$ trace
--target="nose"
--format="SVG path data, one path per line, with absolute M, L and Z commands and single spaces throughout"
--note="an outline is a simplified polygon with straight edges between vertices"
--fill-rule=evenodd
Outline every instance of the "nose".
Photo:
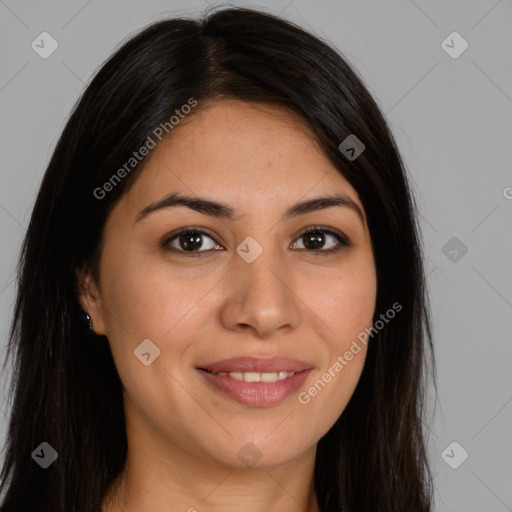
M 300 300 L 294 289 L 293 274 L 283 255 L 275 255 L 276 251 L 264 249 L 260 256 L 253 263 L 248 263 L 238 255 L 234 256 L 233 267 L 225 283 L 227 291 L 225 300 L 222 306 L 220 314 L 223 325 L 230 330 L 245 331 L 252 331 L 257 337 L 264 338 L 271 336 L 275 331 L 295 330 L 300 320 Z

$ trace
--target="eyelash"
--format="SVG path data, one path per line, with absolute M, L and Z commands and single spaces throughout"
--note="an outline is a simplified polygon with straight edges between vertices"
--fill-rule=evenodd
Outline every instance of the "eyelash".
M 322 233 L 334 236 L 339 243 L 330 249 L 322 250 L 315 250 L 301 249 L 299 250 L 319 255 L 328 255 L 339 252 L 343 248 L 351 246 L 350 240 L 344 235 L 325 226 L 313 226 L 306 229 L 297 236 L 297 241 L 308 234 L 317 233 Z M 171 246 L 170 243 L 181 235 L 191 233 L 202 235 L 212 239 L 217 245 L 220 245 L 212 236 L 198 228 L 190 227 L 180 229 L 170 237 L 164 239 L 161 245 L 162 248 L 168 250 L 188 256 L 196 257 L 201 255 L 201 253 L 207 253 L 220 249 L 213 249 L 190 251 L 185 251 Z

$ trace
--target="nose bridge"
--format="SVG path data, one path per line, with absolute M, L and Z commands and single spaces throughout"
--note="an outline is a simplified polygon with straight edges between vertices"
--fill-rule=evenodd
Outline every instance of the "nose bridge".
M 280 260 L 280 256 L 277 251 L 268 247 L 256 260 L 250 263 L 245 262 L 239 264 L 239 269 L 237 269 L 238 278 L 246 283 L 246 291 L 245 296 L 255 299 L 264 299 L 265 304 L 269 304 L 283 298 L 282 296 L 287 294 L 283 282 L 286 278 L 286 271 L 285 267 Z
M 228 328 L 237 328 L 250 326 L 261 336 L 268 336 L 271 332 L 284 326 L 295 327 L 299 319 L 299 313 L 297 299 L 292 291 L 293 287 L 293 277 L 284 254 L 270 242 L 272 236 L 267 236 L 263 247 L 254 240 L 246 239 L 237 247 L 237 252 L 234 256 L 233 266 L 226 303 L 223 309 L 223 320 Z

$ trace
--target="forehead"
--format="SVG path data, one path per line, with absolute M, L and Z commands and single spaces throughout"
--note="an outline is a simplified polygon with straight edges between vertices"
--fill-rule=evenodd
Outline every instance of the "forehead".
M 152 158 L 159 163 L 163 160 L 182 157 L 187 154 L 187 160 L 200 161 L 208 165 L 247 164 L 252 161 L 254 165 L 264 162 L 270 163 L 284 157 L 289 161 L 299 162 L 305 153 L 311 153 L 313 157 L 321 157 L 321 150 L 313 132 L 297 114 L 286 109 L 272 105 L 245 102 L 234 100 L 224 100 L 216 102 L 208 102 L 199 105 L 191 115 L 183 119 L 180 123 L 162 142 L 154 151 Z
M 322 151 L 313 132 L 298 115 L 283 108 L 271 105 L 250 103 L 234 100 L 225 100 L 216 102 L 199 103 L 193 115 L 187 116 L 153 149 L 149 159 L 129 194 L 129 200 L 139 205 L 156 199 L 174 190 L 190 195 L 222 197 L 242 211 L 244 205 L 253 209 L 263 205 L 268 209 L 283 202 L 293 203 L 308 195 L 329 192 L 348 193 L 362 207 L 356 192 Z

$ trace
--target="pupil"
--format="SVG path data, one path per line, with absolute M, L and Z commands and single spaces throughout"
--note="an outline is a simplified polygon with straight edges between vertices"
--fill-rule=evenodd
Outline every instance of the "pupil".
M 188 251 L 192 251 L 200 248 L 202 244 L 201 235 L 197 233 L 188 233 L 180 235 L 180 240 L 181 247 Z
M 306 240 L 305 244 L 306 248 L 313 249 L 318 249 L 322 247 L 324 240 L 324 238 L 322 234 L 318 235 L 319 231 L 314 233 L 310 233 L 306 235 Z

